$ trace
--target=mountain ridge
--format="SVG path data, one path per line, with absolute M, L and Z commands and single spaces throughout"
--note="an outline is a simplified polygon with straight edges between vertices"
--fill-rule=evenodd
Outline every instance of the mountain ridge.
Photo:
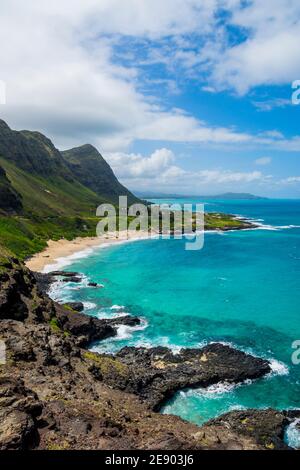
M 197 198 L 202 199 L 227 199 L 238 200 L 236 199 L 245 200 L 264 200 L 269 198 L 261 196 L 254 195 L 250 193 L 239 193 L 229 192 L 213 195 L 183 195 L 170 193 L 170 194 L 157 193 L 153 192 L 149 192 L 135 191 L 135 194 L 142 198 L 165 199 L 163 198 L 184 199 L 193 199 Z
M 127 195 L 130 203 L 140 201 L 118 181 L 112 170 L 97 150 L 90 143 L 78 148 L 85 154 L 85 161 L 89 161 L 91 150 L 93 155 L 92 164 L 85 170 L 82 162 L 77 163 L 77 171 L 74 173 L 74 167 L 55 146 L 48 137 L 37 131 L 24 130 L 20 131 L 11 130 L 4 120 L 0 120 L 0 249 L 7 248 L 21 259 L 43 249 L 49 239 L 57 240 L 61 238 L 73 239 L 79 236 L 95 236 L 97 224 L 99 220 L 96 216 L 96 208 L 103 203 L 110 203 L 118 206 L 118 196 Z M 74 148 L 69 151 L 73 156 Z
M 82 184 L 92 190 L 97 194 L 101 192 L 104 198 L 112 201 L 117 204 L 119 195 L 127 196 L 129 205 L 139 201 L 132 193 L 119 182 L 110 166 L 105 160 L 99 151 L 95 147 L 90 144 L 84 144 L 84 145 L 60 152 L 68 167 L 71 171 Z

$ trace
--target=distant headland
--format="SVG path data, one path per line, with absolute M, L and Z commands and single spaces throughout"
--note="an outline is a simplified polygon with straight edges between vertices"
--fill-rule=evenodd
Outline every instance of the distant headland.
M 135 194 L 139 197 L 145 199 L 205 199 L 240 200 L 261 200 L 268 199 L 267 197 L 263 197 L 255 195 L 248 193 L 238 193 L 230 192 L 214 195 L 191 195 L 169 194 L 158 193 L 147 191 L 143 192 L 135 191 Z

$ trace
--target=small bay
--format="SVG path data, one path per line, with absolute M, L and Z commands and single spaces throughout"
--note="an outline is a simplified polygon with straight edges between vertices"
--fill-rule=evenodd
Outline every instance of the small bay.
M 142 325 L 134 329 L 126 327 L 120 328 L 118 337 L 93 345 L 93 350 L 101 352 L 114 352 L 127 345 L 149 347 L 159 345 L 167 346 L 176 351 L 182 347 L 198 347 L 211 341 L 222 341 L 272 361 L 273 373 L 264 379 L 234 387 L 224 384 L 204 390 L 200 389 L 181 391 L 164 407 L 163 412 L 172 413 L 199 424 L 232 409 L 253 407 L 300 408 L 300 365 L 293 365 L 291 358 L 293 352 L 292 343 L 300 338 L 300 200 L 209 200 L 205 201 L 205 210 L 235 214 L 257 221 L 260 225 L 259 229 L 224 233 L 206 233 L 204 249 L 197 251 L 185 251 L 185 240 L 150 240 L 138 241 L 95 250 L 87 257 L 75 260 L 65 269 L 83 273 L 89 279 L 104 285 L 103 289 L 88 288 L 86 281 L 77 286 L 72 284 L 54 285 L 51 296 L 59 300 L 85 302 L 86 313 L 100 318 L 117 316 L 127 313 L 143 318 Z M 203 201 L 183 199 L 154 202 L 198 203 Z

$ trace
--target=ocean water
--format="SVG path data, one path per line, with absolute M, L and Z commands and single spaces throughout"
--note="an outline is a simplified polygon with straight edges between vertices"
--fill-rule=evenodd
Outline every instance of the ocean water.
M 131 242 L 83 253 L 69 261 L 66 269 L 83 273 L 85 277 L 81 284 L 54 284 L 51 294 L 56 300 L 85 301 L 86 313 L 101 318 L 132 314 L 143 318 L 142 325 L 136 328 L 120 327 L 118 337 L 93 345 L 94 350 L 102 352 L 114 352 L 126 345 L 144 346 L 163 345 L 177 351 L 182 347 L 196 347 L 211 342 L 219 341 L 229 343 L 243 350 L 272 361 L 273 372 L 268 377 L 234 387 L 227 384 L 221 384 L 207 389 L 185 390 L 180 392 L 164 407 L 163 412 L 178 415 L 190 421 L 200 424 L 229 410 L 253 407 L 257 408 L 274 407 L 279 409 L 300 408 L 300 365 L 293 365 L 291 357 L 293 352 L 292 343 L 300 338 L 300 200 L 270 200 L 232 201 L 210 200 L 205 203 L 205 210 L 236 214 L 260 221 L 260 229 L 221 234 L 209 233 L 205 235 L 204 249 L 197 251 L 185 251 L 185 240 L 151 240 Z M 87 287 L 88 279 L 103 284 L 104 288 L 96 289 Z M 202 202 L 182 200 L 181 202 Z

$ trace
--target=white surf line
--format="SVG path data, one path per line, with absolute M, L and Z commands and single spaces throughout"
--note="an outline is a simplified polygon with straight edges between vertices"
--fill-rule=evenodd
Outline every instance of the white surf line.
M 46 264 L 41 272 L 45 274 L 53 271 L 57 271 L 70 265 L 75 261 L 79 259 L 83 259 L 88 257 L 96 251 L 101 249 L 105 249 L 114 246 L 119 246 L 123 244 L 134 242 L 156 239 L 158 235 L 151 235 L 145 234 L 145 236 L 138 237 L 134 238 L 134 237 L 127 239 L 121 240 L 115 239 L 104 241 L 99 239 L 99 245 L 92 246 L 82 250 L 77 251 L 71 254 L 64 257 L 58 257 L 55 261 L 55 263 Z

